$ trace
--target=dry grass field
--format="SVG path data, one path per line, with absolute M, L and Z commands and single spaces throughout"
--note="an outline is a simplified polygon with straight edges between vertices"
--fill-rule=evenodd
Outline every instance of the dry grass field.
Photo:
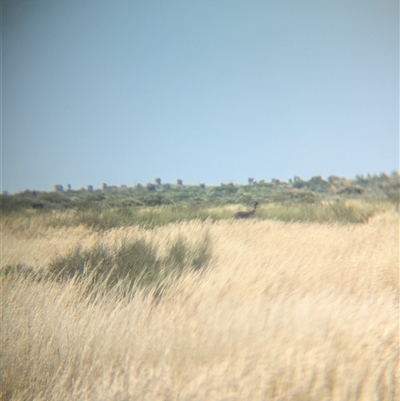
M 132 297 L 121 296 L 116 289 L 91 297 L 85 296 L 85 279 L 60 282 L 53 280 L 35 280 L 21 276 L 4 277 L 2 282 L 3 338 L 2 362 L 3 400 L 21 401 L 79 400 L 108 401 L 136 400 L 161 401 L 195 400 L 242 401 L 246 400 L 305 401 L 398 400 L 400 396 L 399 381 L 399 217 L 394 211 L 375 215 L 365 224 L 348 224 L 286 223 L 270 220 L 184 222 L 151 229 L 129 227 L 97 232 L 82 227 L 27 230 L 27 235 L 5 228 L 2 233 L 2 265 L 25 264 L 44 271 L 54 257 L 66 255 L 78 245 L 89 250 L 98 245 L 115 253 L 123 242 L 142 238 L 152 243 L 161 256 L 176 237 L 183 237 L 192 245 L 208 234 L 212 245 L 212 257 L 205 269 L 188 271 L 176 278 L 169 278 L 160 298 L 151 289 L 139 288 Z

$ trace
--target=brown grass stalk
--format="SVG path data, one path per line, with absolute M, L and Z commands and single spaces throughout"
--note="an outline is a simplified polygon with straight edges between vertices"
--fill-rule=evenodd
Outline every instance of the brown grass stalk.
M 375 216 L 365 225 L 285 223 L 268 220 L 204 222 L 195 221 L 170 225 L 150 230 L 129 227 L 101 233 L 73 229 L 21 240 L 10 233 L 3 236 L 5 256 L 2 262 L 15 263 L 23 262 L 43 270 L 52 256 L 65 253 L 78 244 L 89 249 L 94 244 L 101 244 L 108 250 L 117 249 L 122 240 L 143 238 L 152 242 L 162 254 L 176 237 L 183 236 L 194 243 L 208 231 L 213 245 L 213 262 L 206 271 L 189 271 L 177 279 L 170 278 L 162 297 L 158 299 L 152 291 L 138 290 L 133 298 L 121 297 L 116 290 L 97 295 L 96 301 L 84 296 L 84 281 L 77 280 L 61 283 L 19 277 L 5 278 L 2 283 L 3 335 L 2 369 L 4 384 L 4 400 L 242 400 L 369 400 L 397 400 L 399 396 L 399 321 L 398 294 L 399 244 L 398 217 L 394 212 Z

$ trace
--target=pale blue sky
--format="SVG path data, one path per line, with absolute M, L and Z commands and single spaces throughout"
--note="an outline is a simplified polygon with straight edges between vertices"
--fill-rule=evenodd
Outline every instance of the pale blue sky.
M 113 0 L 2 0 L 2 188 L 12 193 L 26 189 L 49 190 L 57 183 L 77 188 L 91 184 L 99 188 L 103 182 L 115 185 L 153 182 L 156 177 L 173 184 L 178 177 L 188 184 L 246 183 L 248 177 L 268 180 L 278 178 L 286 181 L 295 174 L 308 179 L 315 175 L 353 177 L 357 174 L 389 172 L 399 167 L 399 0 L 216 0 Z

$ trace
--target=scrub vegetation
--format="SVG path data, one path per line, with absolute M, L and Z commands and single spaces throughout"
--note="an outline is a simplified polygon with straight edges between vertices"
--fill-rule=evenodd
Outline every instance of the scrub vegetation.
M 86 189 L 72 190 L 68 184 L 68 190 L 57 184 L 52 192 L 26 191 L 12 195 L 2 194 L 0 197 L 3 225 L 20 231 L 26 236 L 32 227 L 43 226 L 51 228 L 84 226 L 100 231 L 118 227 L 137 225 L 144 227 L 154 227 L 181 221 L 196 220 L 223 220 L 231 217 L 239 210 L 252 209 L 255 202 L 259 204 L 256 215 L 258 219 L 274 219 L 283 221 L 316 222 L 364 223 L 377 213 L 399 208 L 400 178 L 398 172 L 365 177 L 359 175 L 354 181 L 330 175 L 327 181 L 318 176 L 306 181 L 296 177 L 288 183 L 277 180 L 256 182 L 249 177 L 249 185 L 222 184 L 218 186 L 161 184 L 161 179 L 156 177 L 156 184 L 138 185 L 130 188 L 124 185 L 119 187 L 103 185 L 101 189 L 95 189 L 89 184 Z
M 399 396 L 399 220 L 396 175 L 388 176 L 384 189 L 352 182 L 343 188 L 365 188 L 362 193 L 350 191 L 331 194 L 300 188 L 279 188 L 282 183 L 210 188 L 169 188 L 167 193 L 181 193 L 182 200 L 160 205 L 132 204 L 139 194 L 112 192 L 73 195 L 67 191 L 48 193 L 2 195 L 2 354 L 3 400 L 273 400 L 397 400 Z M 256 213 L 248 220 L 236 220 L 231 217 L 239 210 L 250 210 L 254 201 L 260 202 Z M 219 199 L 197 201 L 192 194 L 196 192 L 223 193 Z M 166 196 L 159 180 L 151 194 Z M 87 196 L 102 195 L 103 199 L 84 203 Z M 45 206 L 31 207 L 31 195 Z M 306 193 L 291 199 L 287 192 Z

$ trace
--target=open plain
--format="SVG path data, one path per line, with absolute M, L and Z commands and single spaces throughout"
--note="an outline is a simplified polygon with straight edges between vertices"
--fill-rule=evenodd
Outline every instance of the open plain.
M 210 257 L 202 268 L 185 268 L 179 276 L 168 275 L 163 278 L 163 292 L 158 294 L 155 286 L 138 286 L 132 295 L 122 294 L 117 287 L 88 296 L 85 277 L 68 280 L 42 279 L 22 273 L 6 275 L 2 279 L 3 339 L 2 363 L 3 400 L 108 400 L 316 400 L 397 400 L 399 396 L 399 315 L 398 301 L 399 267 L 399 216 L 394 210 L 376 215 L 363 224 L 290 223 L 260 219 L 180 222 L 153 228 L 123 227 L 98 232 L 82 226 L 66 228 L 42 228 L 20 231 L 2 227 L 2 266 L 27 266 L 37 272 L 45 272 L 55 258 L 67 260 L 73 249 L 90 250 L 100 248 L 114 256 L 124 244 L 140 239 L 151 245 L 161 259 L 177 238 L 183 239 L 189 250 L 207 236 Z

